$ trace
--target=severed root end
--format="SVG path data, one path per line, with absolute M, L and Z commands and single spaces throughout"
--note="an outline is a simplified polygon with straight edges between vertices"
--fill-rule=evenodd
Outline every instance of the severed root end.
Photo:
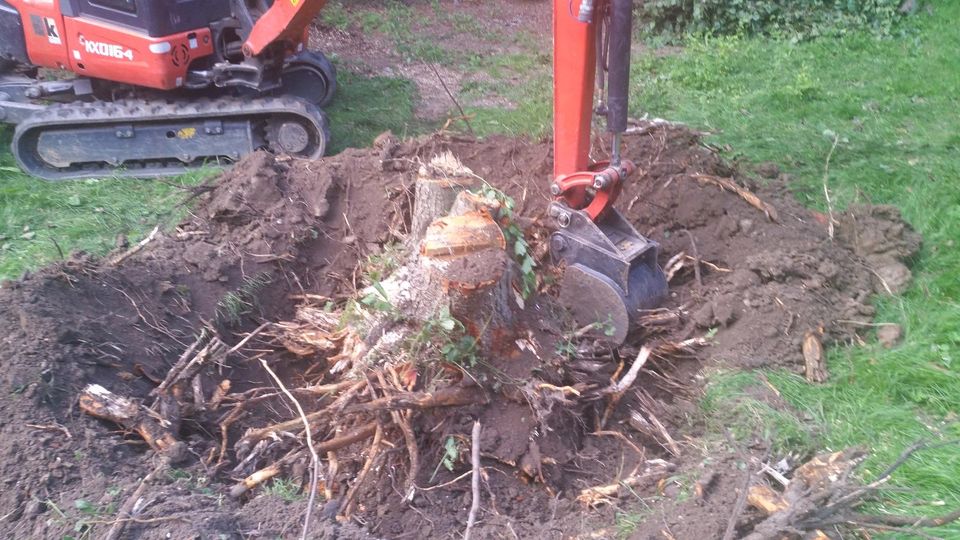
M 139 401 L 126 398 L 118 395 L 97 384 L 88 384 L 80 394 L 79 403 L 82 411 L 92 416 L 113 422 L 127 429 L 137 432 L 154 450 L 168 459 L 170 463 L 178 463 L 184 461 L 188 456 L 186 444 L 178 440 L 167 426 L 172 422 L 164 422 L 148 412 Z

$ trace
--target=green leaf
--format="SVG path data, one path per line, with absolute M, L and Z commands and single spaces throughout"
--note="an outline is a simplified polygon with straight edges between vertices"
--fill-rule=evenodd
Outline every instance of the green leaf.
M 535 266 L 535 263 L 532 257 L 526 256 L 528 257 L 524 257 L 521 263 L 521 271 L 524 275 L 532 272 Z
M 74 194 L 67 198 L 66 202 L 69 206 L 76 207 L 81 206 L 81 200 L 79 196 L 80 195 Z
M 86 513 L 96 513 L 96 508 L 89 502 L 83 499 L 77 499 L 74 503 L 75 508 L 80 511 Z
M 389 301 L 389 298 L 385 290 L 382 285 L 379 281 L 374 281 L 373 285 L 377 292 L 382 296 L 384 300 Z
M 454 330 L 456 326 L 457 321 L 451 317 L 446 317 L 448 318 L 441 319 L 439 323 L 440 327 L 445 331 L 450 332 Z
M 522 256 L 526 255 L 527 251 L 527 246 L 525 240 L 519 239 L 515 242 L 514 251 L 517 256 Z
M 448 437 L 445 442 L 445 453 L 442 462 L 445 467 L 450 471 L 453 471 L 454 466 L 459 456 L 459 451 L 457 447 L 455 439 L 452 437 Z

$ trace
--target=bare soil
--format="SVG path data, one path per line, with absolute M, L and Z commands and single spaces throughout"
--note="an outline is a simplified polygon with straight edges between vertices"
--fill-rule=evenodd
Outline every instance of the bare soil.
M 318 21 L 311 32 L 311 46 L 339 60 L 351 70 L 365 75 L 399 77 L 412 81 L 417 87 L 416 115 L 421 120 L 431 122 L 443 120 L 455 109 L 450 94 L 463 106 L 475 106 L 508 108 L 516 106 L 495 90 L 470 99 L 460 95 L 463 88 L 471 83 L 510 85 L 520 81 L 494 80 L 486 72 L 468 67 L 472 59 L 536 50 L 546 54 L 550 46 L 551 7 L 544 2 L 524 0 L 499 0 L 494 2 L 464 1 L 437 3 L 418 1 L 404 3 L 412 17 L 400 23 L 402 35 L 391 34 L 391 6 L 380 2 L 344 2 L 341 7 L 351 22 L 336 28 Z M 443 54 L 447 61 L 441 62 L 431 61 L 431 54 Z M 436 51 L 418 51 L 417 46 L 439 47 Z M 364 19 L 380 23 L 363 24 Z M 409 51 L 397 46 L 404 43 Z
M 206 321 L 231 345 L 260 323 L 290 318 L 297 295 L 314 294 L 342 301 L 361 285 L 362 261 L 401 238 L 409 224 L 412 184 L 419 163 L 448 148 L 485 180 L 515 197 L 546 276 L 544 215 L 552 159 L 550 143 L 496 136 L 481 141 L 441 135 L 400 142 L 385 134 L 374 147 L 308 162 L 254 154 L 197 193 L 190 218 L 116 265 L 81 255 L 0 288 L 0 528 L 14 537 L 47 538 L 104 534 L 120 505 L 153 467 L 154 454 L 136 437 L 78 412 L 78 390 L 92 381 L 128 397 L 145 399 Z M 668 308 L 681 315 L 673 326 L 640 329 L 620 351 L 591 344 L 591 358 L 569 358 L 556 352 L 569 328 L 545 284 L 516 330 L 535 344 L 536 354 L 509 343 L 490 362 L 518 382 L 533 376 L 567 385 L 591 377 L 607 381 L 641 341 L 686 339 L 718 331 L 698 358 L 659 360 L 634 383 L 658 400 L 660 417 L 677 441 L 696 441 L 704 430 L 696 404 L 701 366 L 779 366 L 802 371 L 801 339 L 807 331 L 822 332 L 825 343 L 858 341 L 873 312 L 869 295 L 885 288 L 883 264 L 905 266 L 920 240 L 890 207 L 859 207 L 840 217 L 836 239 L 830 240 L 822 216 L 796 204 L 782 179 L 760 181 L 729 167 L 685 129 L 660 127 L 627 139 L 627 152 L 640 168 L 619 202 L 622 210 L 640 231 L 662 243 L 661 264 L 682 251 L 699 257 L 703 284 L 696 284 L 692 261 L 673 278 Z M 414 424 L 423 458 L 417 484 L 423 487 L 449 482 L 470 468 L 465 462 L 433 475 L 448 436 L 468 440 L 474 418 L 486 426 L 481 443 L 488 472 L 477 538 L 567 538 L 593 533 L 612 538 L 617 507 L 584 508 L 574 500 L 581 488 L 613 482 L 644 460 L 662 458 L 677 464 L 676 477 L 712 478 L 703 498 L 684 497 L 672 482 L 633 486 L 638 497 L 659 497 L 635 537 L 715 538 L 721 536 L 740 488 L 742 455 L 705 456 L 695 443 L 683 443 L 681 457 L 672 456 L 654 440 L 630 428 L 627 420 L 635 398 L 628 394 L 607 427 L 630 439 L 592 435 L 605 404 L 557 411 L 541 426 L 522 393 L 505 388 L 489 404 L 421 414 Z M 141 521 L 127 524 L 128 538 L 292 537 L 299 533 L 304 497 L 261 488 L 238 500 L 225 495 L 237 478 L 231 451 L 223 468 L 212 467 L 206 458 L 220 446 L 217 410 L 186 421 L 180 435 L 190 448 L 191 459 L 147 489 Z M 419 493 L 410 504 L 401 502 L 395 475 L 384 469 L 373 487 L 361 493 L 355 521 L 343 524 L 331 520 L 332 504 L 322 509 L 314 538 L 452 538 L 461 535 L 469 506 L 469 481 Z M 305 383 L 307 370 L 323 358 L 298 358 L 257 340 L 203 375 L 207 393 L 224 377 L 234 382 L 233 393 L 271 383 L 252 357 L 265 353 L 291 387 Z M 229 430 L 230 447 L 243 431 L 295 416 L 279 397 L 254 410 Z M 777 209 L 776 223 L 737 195 L 697 181 L 698 175 L 731 178 Z M 284 472 L 297 486 L 303 480 L 303 463 Z M 345 470 L 334 481 L 345 487 L 357 471 Z

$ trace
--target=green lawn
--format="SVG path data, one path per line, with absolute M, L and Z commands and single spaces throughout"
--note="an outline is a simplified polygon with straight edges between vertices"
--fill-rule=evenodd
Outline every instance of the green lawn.
M 755 162 L 774 161 L 797 178 L 796 196 L 811 206 L 824 207 L 822 181 L 824 162 L 835 134 L 841 141 L 831 161 L 829 182 L 835 203 L 842 207 L 855 201 L 896 204 L 924 238 L 924 247 L 915 267 L 916 282 L 903 297 L 879 300 L 878 321 L 902 323 L 906 340 L 890 351 L 874 345 L 832 351 L 830 384 L 811 387 L 798 377 L 781 371 L 765 375 L 801 413 L 800 419 L 765 418 L 776 434 L 796 445 L 835 449 L 858 444 L 871 448 L 877 456 L 867 463 L 865 474 L 875 473 L 915 440 L 960 437 L 960 259 L 960 57 L 960 2 L 940 2 L 933 15 L 917 15 L 906 38 L 880 40 L 861 34 L 800 44 L 779 43 L 761 39 L 695 39 L 677 56 L 639 58 L 634 67 L 634 110 L 715 131 L 708 141 L 735 149 L 729 157 Z M 895 482 L 916 491 L 895 495 L 896 504 L 883 510 L 935 515 L 960 506 L 960 447 L 953 446 L 917 455 L 895 475 Z M 753 374 L 716 375 L 709 403 L 718 411 L 717 399 L 736 401 L 737 389 L 755 379 Z M 959 537 L 960 525 L 936 531 L 937 536 Z

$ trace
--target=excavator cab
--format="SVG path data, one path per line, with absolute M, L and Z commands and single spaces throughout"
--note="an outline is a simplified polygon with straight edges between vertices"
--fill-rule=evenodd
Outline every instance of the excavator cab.
M 610 340 L 622 343 L 641 310 L 655 307 L 666 298 L 668 291 L 666 278 L 658 262 L 659 244 L 641 235 L 613 205 L 622 190 L 623 184 L 636 169 L 633 163 L 621 156 L 621 137 L 627 126 L 629 80 L 633 9 L 632 0 L 580 0 L 578 5 L 564 0 L 554 0 L 554 180 L 550 191 L 556 198 L 548 210 L 555 230 L 551 236 L 550 249 L 552 261 L 563 269 L 560 300 L 570 311 L 577 323 L 583 326 L 595 323 L 598 329 L 613 330 Z M 606 116 L 607 131 L 612 137 L 611 160 L 595 162 L 590 159 L 592 124 L 595 112 Z M 607 90 L 595 101 L 597 86 Z

